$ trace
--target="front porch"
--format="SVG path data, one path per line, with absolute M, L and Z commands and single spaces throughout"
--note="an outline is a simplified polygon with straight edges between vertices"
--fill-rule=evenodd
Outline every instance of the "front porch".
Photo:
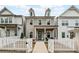
M 17 29 L 18 31 L 17 26 L 16 24 L 0 24 L 0 29 L 1 27 L 0 32 L 0 37 L 6 37 L 17 36 Z
M 37 25 L 39 26 L 34 26 L 34 36 L 37 41 L 48 41 L 49 38 L 54 39 L 58 38 L 57 37 L 57 27 L 52 26 L 48 26 L 40 25 L 41 26 Z

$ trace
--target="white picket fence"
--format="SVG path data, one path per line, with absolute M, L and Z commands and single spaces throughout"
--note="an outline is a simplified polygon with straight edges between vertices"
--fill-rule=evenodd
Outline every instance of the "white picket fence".
M 74 39 L 70 39 L 62 40 L 56 40 L 58 39 L 54 40 L 54 41 L 59 43 L 62 44 L 62 49 L 64 45 L 65 46 L 69 48 L 74 49 L 75 48 L 74 43 Z
M 52 53 L 54 52 L 54 40 L 52 39 L 48 39 L 48 51 Z
M 32 45 L 33 47 L 33 38 L 28 38 L 27 41 L 28 45 L 27 43 L 27 50 L 28 52 L 32 52 L 33 48 Z
M 13 36 L 15 37 L 6 37 L 0 38 L 0 48 L 1 48 L 6 45 L 13 43 L 14 43 L 19 40 L 21 39 L 17 36 Z
M 9 50 L 26 50 L 26 52 L 31 52 L 32 50 L 32 43 L 33 39 L 30 38 L 26 39 L 20 39 L 20 37 L 7 37 L 3 38 L 0 38 L 0 47 L 1 51 L 2 49 L 6 50 L 4 49 Z
M 76 44 L 74 39 L 72 40 L 69 39 L 65 40 L 52 39 L 49 39 L 48 42 L 48 51 L 52 53 L 53 52 L 56 50 L 59 51 L 75 51 L 76 50 L 75 46 L 76 48 Z

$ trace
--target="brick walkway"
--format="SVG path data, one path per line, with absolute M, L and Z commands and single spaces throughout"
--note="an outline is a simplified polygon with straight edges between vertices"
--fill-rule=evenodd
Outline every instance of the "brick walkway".
M 47 49 L 43 41 L 37 41 L 33 50 L 33 53 L 48 53 Z

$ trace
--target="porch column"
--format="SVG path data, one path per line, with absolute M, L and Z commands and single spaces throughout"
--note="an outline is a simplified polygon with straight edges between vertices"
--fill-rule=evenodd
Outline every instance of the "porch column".
M 46 28 L 44 28 L 44 41 L 46 41 Z
M 16 24 L 16 34 L 18 37 L 18 26 Z
M 4 37 L 8 36 L 7 35 L 7 31 L 6 33 L 7 29 L 6 31 L 6 25 L 5 27 L 5 33 Z
M 54 34 L 55 30 L 53 30 L 53 37 L 54 39 Z

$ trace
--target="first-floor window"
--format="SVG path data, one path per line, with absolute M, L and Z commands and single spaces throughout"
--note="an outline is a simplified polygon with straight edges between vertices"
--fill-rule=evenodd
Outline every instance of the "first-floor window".
M 33 38 L 33 32 L 30 32 L 30 38 Z
M 10 29 L 7 29 L 6 34 L 7 37 L 11 36 L 10 35 Z
M 65 32 L 62 32 L 62 38 L 65 38 Z

